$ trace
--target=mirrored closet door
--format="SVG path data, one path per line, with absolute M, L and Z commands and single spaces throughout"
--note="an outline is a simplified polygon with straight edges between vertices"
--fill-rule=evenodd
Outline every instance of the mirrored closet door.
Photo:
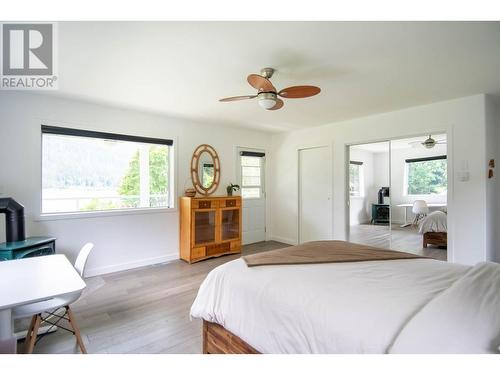
M 349 238 L 351 242 L 386 248 L 390 248 L 391 234 L 391 228 L 390 224 L 391 218 L 390 177 L 390 141 L 353 145 L 349 149 Z
M 447 134 L 424 134 L 420 136 L 391 140 L 391 158 L 390 162 L 391 168 L 391 249 L 416 253 L 442 260 L 447 260 L 447 187 L 448 183 L 447 158 Z

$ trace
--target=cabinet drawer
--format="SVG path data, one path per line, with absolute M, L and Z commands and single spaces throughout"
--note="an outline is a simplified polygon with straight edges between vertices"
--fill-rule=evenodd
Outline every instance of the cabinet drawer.
M 239 241 L 231 241 L 230 246 L 230 250 L 233 251 L 240 251 L 241 249 L 241 242 Z
M 230 244 L 228 243 L 221 243 L 219 244 L 209 245 L 208 244 L 206 253 L 209 257 L 211 255 L 215 255 L 224 253 L 230 251 Z
M 241 201 L 239 198 L 236 198 L 232 199 L 225 199 L 220 201 L 220 207 L 238 207 L 241 205 Z
M 196 247 L 192 249 L 191 253 L 191 257 L 194 258 L 200 258 L 205 256 L 206 254 L 206 250 L 204 246 L 200 247 Z
M 216 208 L 218 207 L 218 203 L 216 200 L 212 200 L 209 199 L 205 200 L 194 200 L 193 203 L 193 208 L 205 209 Z

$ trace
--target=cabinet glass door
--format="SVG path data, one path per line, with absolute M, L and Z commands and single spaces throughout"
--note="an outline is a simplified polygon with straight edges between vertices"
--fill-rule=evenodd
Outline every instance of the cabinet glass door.
M 194 213 L 194 241 L 196 246 L 201 244 L 215 242 L 216 236 L 216 210 L 210 210 L 200 211 L 196 210 Z
M 221 221 L 222 221 L 221 226 L 221 232 L 222 240 L 228 240 L 235 239 L 239 238 L 240 218 L 240 208 L 235 208 L 233 209 L 226 209 L 222 210 Z

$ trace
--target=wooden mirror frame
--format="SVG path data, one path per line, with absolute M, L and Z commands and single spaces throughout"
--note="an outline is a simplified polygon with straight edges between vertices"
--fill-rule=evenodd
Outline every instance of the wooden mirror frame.
M 213 147 L 207 144 L 202 144 L 196 148 L 193 154 L 191 161 L 191 176 L 193 184 L 197 192 L 205 196 L 213 194 L 216 190 L 219 184 L 220 176 L 220 163 L 219 158 L 217 153 Z M 201 183 L 199 173 L 199 164 L 200 158 L 203 152 L 207 152 L 212 158 L 214 167 L 214 179 L 212 185 L 206 189 Z

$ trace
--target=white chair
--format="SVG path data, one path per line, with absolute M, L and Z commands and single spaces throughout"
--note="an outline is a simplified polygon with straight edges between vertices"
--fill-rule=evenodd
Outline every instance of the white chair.
M 429 209 L 425 200 L 415 200 L 413 204 L 412 211 L 415 216 L 413 223 L 414 226 L 418 225 L 419 221 L 425 217 L 429 213 Z
M 13 309 L 13 319 L 19 319 L 31 316 L 32 317 L 25 341 L 25 353 L 31 354 L 37 341 L 37 333 L 41 323 L 46 322 L 52 326 L 47 330 L 47 334 L 55 325 L 74 334 L 78 345 L 82 353 L 86 354 L 87 352 L 85 347 L 73 313 L 69 305 L 78 300 L 82 293 L 82 291 L 76 293 L 66 294 L 62 296 L 43 301 L 22 306 Z M 92 243 L 87 243 L 82 248 L 79 253 L 75 262 L 74 266 L 78 273 L 83 277 L 86 264 L 90 253 L 94 246 Z M 72 328 L 70 329 L 57 324 L 62 320 L 66 320 Z M 57 311 L 63 307 L 64 313 L 60 316 Z M 50 321 L 51 318 L 56 318 L 55 322 Z M 48 316 L 41 317 L 44 312 Z

